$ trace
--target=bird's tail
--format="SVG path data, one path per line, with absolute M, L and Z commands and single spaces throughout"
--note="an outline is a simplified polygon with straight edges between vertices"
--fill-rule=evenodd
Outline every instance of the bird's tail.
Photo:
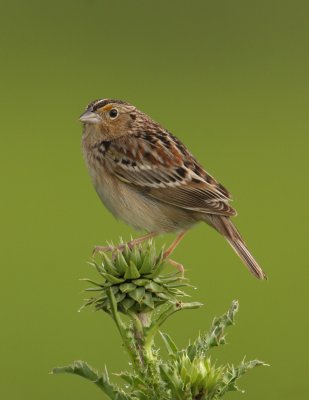
M 252 255 L 246 246 L 240 234 L 235 226 L 229 218 L 229 217 L 217 215 L 210 215 L 209 213 L 205 219 L 207 223 L 213 227 L 220 233 L 224 236 L 233 249 L 243 262 L 252 274 L 259 279 L 267 279 L 266 275 Z

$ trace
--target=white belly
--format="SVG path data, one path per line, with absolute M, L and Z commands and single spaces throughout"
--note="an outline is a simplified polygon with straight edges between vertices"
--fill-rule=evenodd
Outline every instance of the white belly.
M 189 228 L 197 222 L 192 213 L 189 213 L 177 207 L 176 208 L 152 199 L 137 189 L 123 182 L 106 170 L 102 163 L 100 166 L 90 158 L 86 157 L 87 162 L 94 186 L 100 198 L 108 210 L 116 217 L 138 230 L 145 230 L 151 232 L 173 232 Z
M 162 213 L 161 208 L 153 201 L 147 198 L 142 194 L 120 181 L 115 177 L 108 174 L 103 174 L 105 175 L 93 180 L 95 188 L 100 198 L 108 210 L 116 217 L 138 230 L 156 231 L 165 229 L 159 229 L 167 223 L 166 217 Z

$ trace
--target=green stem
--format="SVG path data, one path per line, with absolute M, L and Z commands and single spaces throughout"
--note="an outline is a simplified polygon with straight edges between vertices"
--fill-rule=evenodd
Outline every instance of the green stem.
M 159 370 L 159 363 L 158 359 L 153 350 L 153 340 L 146 342 L 146 337 L 145 333 L 149 327 L 151 323 L 151 312 L 137 314 L 129 311 L 128 313 L 132 321 L 133 325 L 135 347 L 137 351 L 140 362 L 140 364 L 136 370 L 136 372 L 144 381 L 148 382 L 149 387 L 159 396 L 162 396 L 157 398 L 163 398 L 164 393 L 161 392 L 164 390 L 161 380 Z
M 153 362 L 154 358 L 152 349 L 153 341 L 147 341 L 147 337 L 146 333 L 151 324 L 151 316 L 152 312 L 147 312 L 149 313 L 141 313 L 137 315 L 138 319 L 140 322 L 142 326 L 143 330 L 143 352 L 148 361 L 149 362 Z
M 164 390 L 161 379 L 159 369 L 159 362 L 158 358 L 155 354 L 153 348 L 153 339 L 148 341 L 146 333 L 151 325 L 152 312 L 143 313 L 135 314 L 134 319 L 136 326 L 138 330 L 140 347 L 139 350 L 141 354 L 145 368 L 146 377 L 144 373 L 144 377 L 148 382 L 150 387 L 152 387 L 158 398 L 163 398 L 164 394 Z
M 139 360 L 142 367 L 145 367 L 145 362 L 143 349 L 144 335 L 144 329 L 141 321 L 138 317 L 136 313 L 129 311 L 127 312 L 131 319 L 133 324 L 134 348 L 135 347 L 137 354 Z M 137 371 L 139 374 L 139 370 L 143 370 L 144 369 L 139 366 L 139 367 Z
M 117 308 L 117 303 L 114 295 L 110 287 L 107 291 L 107 295 L 109 299 L 111 307 L 110 313 L 112 317 L 115 322 L 125 347 L 127 351 L 136 370 L 138 370 L 139 367 L 133 350 L 127 334 L 127 328 L 126 326 L 120 317 Z
M 134 336 L 137 350 L 142 364 L 145 367 L 150 363 L 154 361 L 154 358 L 152 350 L 152 342 L 146 342 L 146 337 L 145 332 L 149 326 L 151 322 L 151 318 L 150 313 L 141 313 L 137 314 L 133 312 L 127 312 L 132 320 L 133 324 L 134 332 Z
M 149 349 L 153 345 L 154 337 L 156 333 L 160 327 L 165 321 L 167 318 L 173 314 L 181 309 L 182 308 L 176 305 L 177 304 L 172 304 L 161 314 L 159 316 L 150 326 L 147 330 L 145 334 L 145 348 Z

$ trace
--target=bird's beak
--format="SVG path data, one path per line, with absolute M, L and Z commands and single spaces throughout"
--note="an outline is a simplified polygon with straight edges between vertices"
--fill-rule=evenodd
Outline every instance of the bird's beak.
M 84 123 L 97 124 L 101 122 L 102 122 L 100 116 L 97 114 L 91 111 L 86 110 L 79 118 L 79 120 Z

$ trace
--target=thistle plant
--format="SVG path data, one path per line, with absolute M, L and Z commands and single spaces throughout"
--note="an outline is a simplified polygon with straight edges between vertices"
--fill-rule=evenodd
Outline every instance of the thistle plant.
M 210 349 L 226 343 L 225 332 L 227 327 L 234 324 L 234 318 L 238 308 L 238 301 L 233 301 L 228 312 L 220 317 L 215 318 L 208 333 L 201 335 L 184 349 L 179 349 L 169 335 L 160 331 L 162 325 L 174 312 L 202 307 L 201 303 L 184 301 L 188 296 L 182 289 L 191 285 L 179 272 L 163 273 L 165 265 L 163 249 L 157 254 L 154 242 L 150 241 L 143 245 L 137 245 L 131 248 L 127 247 L 110 255 L 101 252 L 98 259 L 93 260 L 91 264 L 97 271 L 100 279 L 96 281 L 89 279 L 84 280 L 94 285 L 85 291 L 97 294 L 87 300 L 82 307 L 90 307 L 108 314 L 115 323 L 130 359 L 130 371 L 125 371 L 117 374 L 125 383 L 123 387 L 111 383 L 107 369 L 100 373 L 82 361 L 76 361 L 71 365 L 55 368 L 52 373 L 70 373 L 82 376 L 97 385 L 105 394 L 107 398 L 117 400 L 143 400 L 152 399 L 173 400 L 202 400 L 219 399 L 229 391 L 240 391 L 237 385 L 238 379 L 249 370 L 264 363 L 257 360 L 241 362 L 239 366 L 227 365 L 216 366 L 209 354 Z M 162 358 L 154 341 L 156 334 L 159 334 L 167 351 L 168 359 Z

